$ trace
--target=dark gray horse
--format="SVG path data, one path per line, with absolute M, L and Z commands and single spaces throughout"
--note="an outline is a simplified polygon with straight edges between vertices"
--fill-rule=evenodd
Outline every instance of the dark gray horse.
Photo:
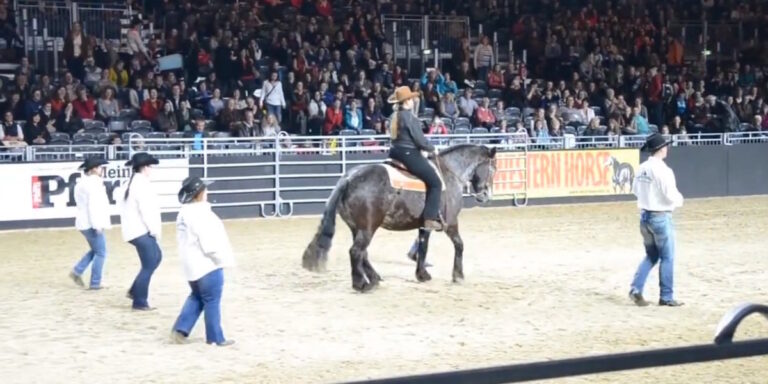
M 313 271 L 324 271 L 335 230 L 335 219 L 337 211 L 352 231 L 353 244 L 349 251 L 351 264 L 353 288 L 359 291 L 366 291 L 376 286 L 382 280 L 369 261 L 367 249 L 378 227 L 394 231 L 403 231 L 419 229 L 419 247 L 416 270 L 416 280 L 423 282 L 432 279 L 425 267 L 426 256 L 430 232 L 420 229 L 420 217 L 424 207 L 425 196 L 423 192 L 415 192 L 395 189 L 390 185 L 388 172 L 382 165 L 372 164 L 355 168 L 340 180 L 330 197 L 317 232 L 303 254 L 303 268 Z M 463 281 L 463 244 L 458 227 L 458 216 L 463 204 L 463 188 L 469 181 L 474 191 L 476 200 L 483 203 L 491 198 L 491 187 L 495 169 L 495 148 L 490 149 L 482 145 L 462 144 L 447 149 L 439 154 L 436 160 L 445 184 L 442 196 L 442 214 L 445 220 L 445 232 L 452 242 L 455 250 L 453 274 L 453 282 Z
M 626 186 L 628 187 L 627 192 L 631 192 L 634 175 L 634 168 L 628 163 L 621 163 L 616 157 L 611 156 L 606 160 L 605 167 L 612 167 L 613 172 L 612 181 L 615 194 L 616 193 L 625 193 Z

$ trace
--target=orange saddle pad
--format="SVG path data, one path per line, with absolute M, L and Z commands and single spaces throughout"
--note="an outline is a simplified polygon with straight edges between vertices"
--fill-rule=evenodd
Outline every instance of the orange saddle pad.
M 419 192 L 426 192 L 426 187 L 425 183 L 415 176 L 404 170 L 387 163 L 382 164 L 382 166 L 387 170 L 391 186 L 396 189 Z M 434 163 L 430 161 L 429 163 L 435 170 L 441 181 L 443 192 L 445 189 L 445 184 L 439 171 L 436 167 Z M 387 161 L 394 162 L 393 160 L 389 159 Z

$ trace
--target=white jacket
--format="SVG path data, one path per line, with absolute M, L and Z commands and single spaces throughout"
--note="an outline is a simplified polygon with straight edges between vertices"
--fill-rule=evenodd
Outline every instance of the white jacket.
M 653 211 L 663 211 L 670 212 L 683 205 L 684 199 L 682 195 L 677 189 L 675 176 L 671 168 L 668 167 L 664 161 L 654 157 L 649 157 L 639 168 L 632 187 L 633 194 L 638 198 L 637 205 L 639 209 Z
M 75 226 L 78 231 L 93 229 L 100 231 L 111 227 L 110 216 L 110 206 L 105 186 L 101 177 L 96 175 L 85 175 L 78 180 L 75 187 L 74 194 L 77 210 L 75 221 Z
M 122 202 L 121 211 L 121 225 L 123 240 L 127 242 L 148 233 L 153 236 L 159 241 L 161 237 L 161 214 L 157 195 L 149 179 L 143 174 L 138 173 L 133 176 L 133 180 L 130 185 L 130 191 L 128 199 L 124 200 L 125 189 L 122 188 L 116 199 Z
M 210 204 L 206 202 L 196 202 L 183 205 L 178 214 L 176 222 L 177 230 L 177 244 L 185 275 L 188 281 L 195 281 L 212 271 L 219 268 L 233 266 L 234 260 L 230 243 L 222 221 L 212 210 Z

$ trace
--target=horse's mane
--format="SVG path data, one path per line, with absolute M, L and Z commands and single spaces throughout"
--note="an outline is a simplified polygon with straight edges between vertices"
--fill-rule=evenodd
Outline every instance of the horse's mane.
M 439 152 L 440 157 L 441 156 L 449 154 L 453 152 L 465 149 L 482 148 L 484 147 L 474 144 L 465 143 L 463 144 L 459 144 L 445 149 Z

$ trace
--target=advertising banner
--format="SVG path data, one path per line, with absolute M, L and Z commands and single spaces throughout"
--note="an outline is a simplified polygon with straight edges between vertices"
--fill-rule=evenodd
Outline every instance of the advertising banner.
M 635 148 L 613 149 L 604 149 L 521 152 L 509 152 L 497 154 L 497 172 L 494 178 L 494 197 L 507 198 L 516 194 L 526 194 L 530 198 L 615 195 L 630 194 L 635 171 L 639 164 L 639 150 Z
M 0 166 L 3 184 L 0 188 L 0 199 L 3 203 L 4 207 L 0 216 L 0 221 L 31 220 L 63 218 L 74 218 L 76 210 L 74 196 L 74 188 L 82 174 L 78 168 L 81 162 L 58 162 L 54 163 L 40 163 L 6 164 Z M 179 204 L 176 195 L 184 178 L 189 175 L 187 159 L 162 159 L 159 166 L 154 166 L 150 177 L 160 200 L 160 205 L 164 212 L 178 210 Z M 124 166 L 125 160 L 111 162 L 105 166 L 104 182 L 110 203 L 111 215 L 119 215 L 119 207 L 116 200 L 120 196 L 132 173 L 132 168 Z

